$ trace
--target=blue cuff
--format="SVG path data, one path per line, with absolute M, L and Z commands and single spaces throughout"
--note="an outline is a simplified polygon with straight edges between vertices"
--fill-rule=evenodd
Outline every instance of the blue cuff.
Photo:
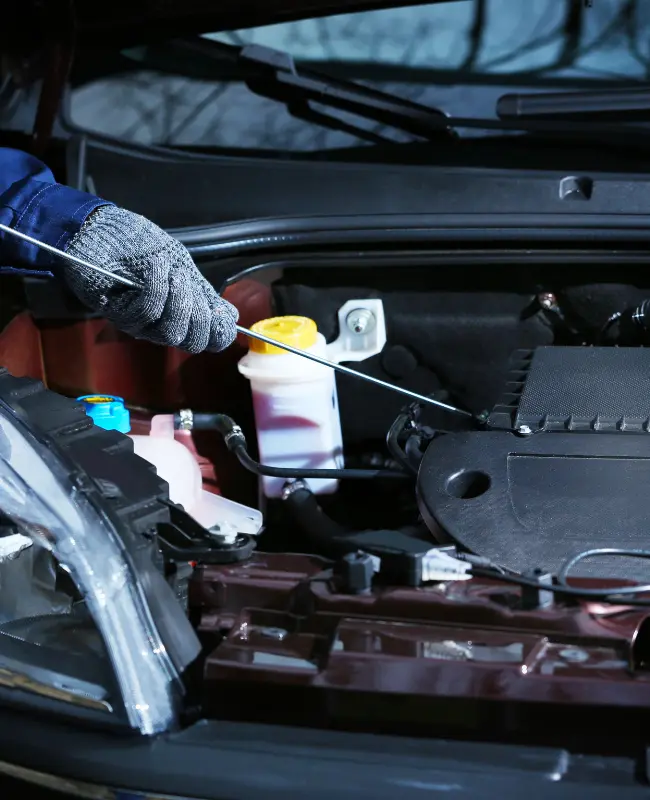
M 111 204 L 94 196 L 60 184 L 47 183 L 26 179 L 21 187 L 14 185 L 12 189 L 21 202 L 17 203 L 11 202 L 12 198 L 0 197 L 0 222 L 32 237 L 65 251 L 90 214 L 99 207 Z M 2 262 L 38 270 L 54 269 L 61 264 L 61 259 L 33 245 L 6 234 L 0 233 L 2 245 Z
M 35 157 L 22 151 L 0 147 L 0 222 L 38 240 L 62 250 L 66 249 L 89 215 L 97 208 L 110 203 L 92 195 L 57 183 L 50 169 Z M 0 232 L 0 266 L 8 266 L 25 269 L 29 274 L 35 270 L 54 270 L 60 266 L 61 259 L 6 233 Z

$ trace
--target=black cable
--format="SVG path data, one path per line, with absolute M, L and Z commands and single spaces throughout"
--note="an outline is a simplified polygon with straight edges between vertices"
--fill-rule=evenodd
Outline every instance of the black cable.
M 585 551 L 567 560 L 559 570 L 556 584 L 541 582 L 535 578 L 507 572 L 483 558 L 461 553 L 458 557 L 472 564 L 472 576 L 484 577 L 522 587 L 528 587 L 555 594 L 578 598 L 597 598 L 607 603 L 646 607 L 650 606 L 650 598 L 644 599 L 629 596 L 650 591 L 650 585 L 639 585 L 628 587 L 607 587 L 603 589 L 594 589 L 569 586 L 566 581 L 569 571 L 580 561 L 590 557 L 612 555 L 646 558 L 650 559 L 650 551 L 609 548 L 599 548 Z M 360 548 L 351 540 L 351 535 L 324 513 L 312 492 L 305 486 L 297 486 L 293 491 L 289 488 L 284 500 L 303 531 L 313 538 L 313 542 L 322 551 L 332 556 L 339 556 Z
M 578 598 L 597 598 L 609 604 L 617 604 L 646 607 L 650 607 L 650 599 L 627 598 L 632 594 L 650 591 L 650 586 L 642 586 L 596 589 L 574 587 L 566 584 L 566 575 L 574 565 L 584 558 L 600 555 L 623 555 L 650 558 L 650 551 L 633 551 L 602 548 L 581 553 L 567 561 L 560 571 L 557 584 L 547 584 L 533 578 L 504 571 L 495 565 L 488 566 L 489 562 L 485 559 L 469 556 L 464 558 L 460 553 L 458 557 L 472 564 L 472 576 L 483 577 L 521 587 L 528 587 L 555 594 Z M 339 557 L 345 554 L 360 549 L 351 535 L 324 513 L 312 492 L 306 486 L 297 486 L 293 491 L 289 488 L 284 500 L 292 515 L 303 531 L 312 540 L 312 544 L 322 553 L 330 557 Z
M 556 584 L 546 584 L 532 578 L 501 572 L 497 566 L 492 567 L 472 566 L 472 574 L 478 577 L 484 577 L 511 584 L 578 598 L 597 598 L 610 604 L 621 603 L 632 606 L 650 606 L 650 596 L 647 600 L 634 597 L 636 595 L 650 592 L 650 584 L 621 587 L 610 587 L 594 589 L 568 586 L 568 574 L 575 565 L 586 558 L 612 555 L 617 556 L 650 559 L 650 551 L 635 549 L 609 548 L 596 548 L 582 552 L 566 560 L 558 572 Z M 203 414 L 197 416 L 201 423 L 198 427 L 216 429 L 223 437 L 228 448 L 246 469 L 260 476 L 294 479 L 309 478 L 376 478 L 385 477 L 402 479 L 412 477 L 406 473 L 384 470 L 342 469 L 338 470 L 298 469 L 273 467 L 259 464 L 248 453 L 245 437 L 241 429 L 230 417 L 222 414 Z M 332 526 L 328 535 L 334 538 L 340 536 L 340 529 L 330 520 Z M 175 427 L 180 427 L 182 421 L 179 415 L 175 415 Z M 304 489 L 305 496 L 312 494 Z M 322 520 L 329 520 L 323 513 Z
M 392 424 L 386 436 L 386 446 L 393 459 L 406 471 L 417 476 L 423 455 L 423 450 L 437 433 L 446 433 L 450 431 L 436 430 L 420 424 L 420 417 L 423 407 L 420 402 L 410 404 L 402 409 Z M 403 447 L 400 442 L 400 436 L 404 433 L 409 433 Z M 430 397 L 435 398 L 435 394 L 431 394 Z
M 485 577 L 523 587 L 537 588 L 541 591 L 547 591 L 557 594 L 579 598 L 596 598 L 610 604 L 617 604 L 641 606 L 650 606 L 650 596 L 646 599 L 633 597 L 636 595 L 650 592 L 650 584 L 641 584 L 632 586 L 595 588 L 584 588 L 568 585 L 568 574 L 575 565 L 586 558 L 613 555 L 611 556 L 632 557 L 650 559 L 650 551 L 630 549 L 610 548 L 596 548 L 584 551 L 566 560 L 557 573 L 557 584 L 546 584 L 534 579 L 518 574 L 499 572 L 496 564 L 489 567 L 476 565 L 472 566 L 472 574 L 478 577 Z
M 390 454 L 397 463 L 406 471 L 415 475 L 417 474 L 417 469 L 410 461 L 406 453 L 399 443 L 399 437 L 404 430 L 406 426 L 411 420 L 411 414 L 407 411 L 402 411 L 396 418 L 389 430 L 386 439 L 386 445 Z
M 568 587 L 568 573 L 580 562 L 588 558 L 607 556 L 615 556 L 646 559 L 650 559 L 650 551 L 638 549 L 614 548 L 596 548 L 585 550 L 566 560 L 558 572 L 557 577 L 558 584 L 562 587 Z M 639 584 L 639 585 L 617 588 L 580 590 L 589 595 L 596 596 L 604 594 L 624 596 L 650 592 L 650 584 Z
M 204 413 L 202 414 L 192 414 L 191 428 L 198 430 L 216 430 L 221 434 L 228 449 L 234 454 L 245 469 L 259 476 L 292 479 L 370 479 L 381 478 L 400 479 L 411 478 L 409 474 L 400 471 L 376 469 L 308 469 L 275 467 L 261 464 L 253 459 L 248 452 L 246 440 L 241 428 L 227 415 L 216 413 Z M 185 422 L 182 414 L 178 413 L 174 415 L 175 429 L 183 428 Z
M 644 585 L 629 587 L 593 589 L 570 586 L 566 584 L 566 575 L 575 564 L 587 557 L 603 555 L 615 555 L 650 558 L 650 551 L 601 548 L 580 553 L 565 562 L 558 575 L 558 584 L 543 583 L 534 578 L 507 572 L 483 559 L 459 553 L 458 557 L 472 564 L 472 576 L 483 577 L 521 587 L 529 587 L 542 591 L 575 598 L 597 598 L 608 604 L 650 607 L 650 598 L 644 599 L 628 596 L 650 590 L 650 586 Z M 284 499 L 292 514 L 305 534 L 312 538 L 312 543 L 323 553 L 331 557 L 337 557 L 359 549 L 352 536 L 323 512 L 312 492 L 306 486 L 297 486 L 292 492 L 290 487 Z
M 526 578 L 525 576 L 498 572 L 497 569 L 473 567 L 471 572 L 473 576 L 487 578 L 523 587 L 535 588 L 541 591 L 577 598 L 596 598 L 606 603 L 611 604 L 646 606 L 650 607 L 650 597 L 646 600 L 632 598 L 628 600 L 628 596 L 620 597 L 621 589 L 608 588 L 604 590 L 598 589 L 585 589 L 557 584 L 544 584 L 532 578 Z M 641 590 L 636 587 L 621 587 L 637 593 Z

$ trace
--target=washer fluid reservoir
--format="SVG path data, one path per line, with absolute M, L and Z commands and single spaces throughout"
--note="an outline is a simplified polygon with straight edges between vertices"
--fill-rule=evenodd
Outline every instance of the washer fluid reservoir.
M 342 437 L 334 370 L 255 339 L 250 339 L 249 352 L 239 361 L 239 370 L 251 383 L 260 461 L 264 464 L 287 468 L 337 469 L 343 467 Z M 261 321 L 252 326 L 252 330 L 299 349 L 327 358 L 326 342 L 312 319 L 295 316 L 284 316 Z M 312 491 L 317 494 L 333 493 L 338 487 L 337 479 L 318 479 L 307 480 Z M 280 497 L 286 479 L 263 477 L 262 482 L 264 494 L 268 497 Z
M 203 490 L 201 470 L 191 450 L 175 438 L 173 415 L 157 415 L 152 418 L 150 435 L 130 434 L 130 416 L 122 398 L 108 395 L 87 395 L 78 398 L 96 425 L 105 429 L 128 433 L 133 442 L 134 452 L 154 466 L 158 475 L 168 483 L 170 499 L 181 506 L 204 527 L 208 529 L 217 527 L 254 535 L 260 531 L 262 524 L 262 516 L 260 512 L 229 500 L 221 496 Z

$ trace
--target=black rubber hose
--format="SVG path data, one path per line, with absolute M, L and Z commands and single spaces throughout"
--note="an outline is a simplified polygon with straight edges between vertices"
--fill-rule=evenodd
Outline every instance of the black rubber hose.
M 332 479 L 373 479 L 378 478 L 403 479 L 411 477 L 405 472 L 377 469 L 352 469 L 348 468 L 334 469 L 307 469 L 274 467 L 260 464 L 250 456 L 245 446 L 238 443 L 231 450 L 245 469 L 259 476 L 292 479 L 315 479 L 319 478 Z
M 224 414 L 210 413 L 203 413 L 191 412 L 191 430 L 220 430 L 221 421 L 224 417 Z M 175 413 L 174 418 L 175 429 L 183 428 L 183 419 L 181 413 Z M 235 424 L 233 420 L 233 425 Z
M 290 516 L 315 552 L 330 558 L 337 559 L 347 554 L 370 548 L 370 552 L 380 556 L 384 565 L 390 570 L 391 564 L 397 568 L 397 572 L 403 574 L 403 566 L 402 557 L 428 550 L 433 545 L 420 537 L 423 529 L 418 525 L 405 527 L 393 530 L 374 530 L 347 531 L 324 512 L 315 496 L 304 482 L 297 481 L 284 487 L 283 503 Z
M 327 557 L 337 558 L 359 549 L 345 541 L 346 531 L 337 523 L 324 513 L 312 492 L 307 487 L 293 488 L 289 487 L 289 491 L 285 494 L 284 503 L 292 517 L 315 551 Z
M 374 479 L 378 478 L 403 479 L 413 477 L 404 472 L 378 469 L 307 469 L 275 467 L 261 464 L 253 459 L 248 452 L 246 440 L 241 428 L 228 416 L 221 414 L 192 414 L 192 428 L 200 430 L 217 430 L 222 436 L 229 450 L 234 454 L 245 469 L 259 476 L 292 479 Z M 182 415 L 176 414 L 174 423 L 177 428 L 182 427 L 183 423 Z

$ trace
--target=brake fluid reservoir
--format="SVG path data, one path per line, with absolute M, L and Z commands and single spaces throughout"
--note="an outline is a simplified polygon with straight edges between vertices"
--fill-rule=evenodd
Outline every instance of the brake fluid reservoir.
M 239 370 L 251 383 L 260 460 L 263 464 L 286 468 L 334 469 L 343 467 L 342 435 L 334 370 L 260 341 L 251 339 L 249 353 L 239 361 Z M 252 326 L 252 330 L 299 349 L 326 357 L 326 342 L 313 320 L 304 317 L 286 316 L 264 320 Z M 311 479 L 307 481 L 314 494 L 334 493 L 339 481 L 332 479 Z M 263 477 L 262 482 L 264 494 L 268 497 L 280 497 L 286 479 Z

